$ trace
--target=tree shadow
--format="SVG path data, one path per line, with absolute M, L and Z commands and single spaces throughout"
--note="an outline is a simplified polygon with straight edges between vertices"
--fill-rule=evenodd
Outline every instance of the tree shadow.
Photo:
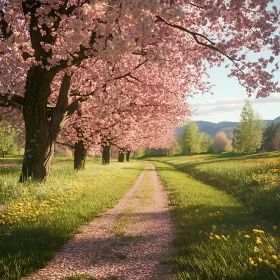
M 79 264 L 80 262 L 89 267 L 93 267 L 99 265 L 104 265 L 104 261 L 110 266 L 114 267 L 117 263 L 125 261 L 128 259 L 138 265 L 134 258 L 145 258 L 145 262 L 153 263 L 158 258 L 158 266 L 162 267 L 169 264 L 159 262 L 170 256 L 169 251 L 166 256 L 160 256 L 158 251 L 161 240 L 166 235 L 166 229 L 157 227 L 155 232 L 149 233 L 151 228 L 139 235 L 127 235 L 120 237 L 115 237 L 110 234 L 99 235 L 99 238 L 94 238 L 89 234 L 83 232 L 81 227 L 79 233 L 80 237 L 70 240 L 67 247 L 63 247 L 71 236 L 59 232 L 42 226 L 38 227 L 35 225 L 30 224 L 30 228 L 16 228 L 8 230 L 0 229 L 0 279 L 20 279 L 21 277 L 46 266 L 48 262 L 53 259 L 55 252 L 61 250 L 63 254 L 60 260 L 62 265 L 69 268 L 73 267 L 73 260 Z M 141 228 L 143 223 L 147 222 L 152 218 L 157 220 L 160 223 L 166 220 L 166 213 L 158 212 L 136 213 L 128 213 L 128 219 L 137 220 Z M 119 216 L 118 214 L 110 214 L 116 221 Z M 147 250 L 146 242 L 151 242 Z M 167 246 L 167 244 L 162 244 L 161 248 Z

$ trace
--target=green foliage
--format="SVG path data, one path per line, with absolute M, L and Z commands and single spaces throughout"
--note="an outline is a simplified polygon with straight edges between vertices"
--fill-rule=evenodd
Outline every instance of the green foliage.
M 200 133 L 198 133 L 198 142 L 200 146 L 200 152 L 202 153 L 206 153 L 210 152 L 210 150 L 213 144 L 213 140 L 210 136 L 209 134 L 202 132 Z
M 259 149 L 263 141 L 263 137 L 264 123 L 259 114 L 255 112 L 249 100 L 245 100 L 245 104 L 242 110 L 240 118 L 240 122 L 234 136 L 234 140 L 233 142 L 237 151 L 242 152 L 254 152 Z
M 271 124 L 266 127 L 263 135 L 264 141 L 261 148 L 264 151 L 275 151 L 280 150 L 280 123 L 275 124 L 273 121 Z
M 114 206 L 117 202 L 132 185 L 145 166 L 144 162 L 132 162 L 120 164 L 113 162 L 108 166 L 100 165 L 100 159 L 96 160 L 88 158 L 87 169 L 77 173 L 73 171 L 73 160 L 67 158 L 55 159 L 50 178 L 47 183 L 33 183 L 27 182 L 23 184 L 18 183 L 18 178 L 20 171 L 20 166 L 1 168 L 0 173 L 0 203 L 4 210 L 0 211 L 0 279 L 7 280 L 16 280 L 33 271 L 46 265 L 53 257 L 55 252 L 73 236 L 80 226 L 87 223 L 107 209 Z
M 159 157 L 166 156 L 168 151 L 168 149 L 160 148 L 157 149 L 153 148 L 151 149 L 146 149 L 144 152 L 144 156 L 147 157 Z
M 174 242 L 177 251 L 171 259 L 175 266 L 175 274 L 173 279 L 241 279 L 245 280 L 262 279 L 278 279 L 280 275 L 280 264 L 279 260 L 280 246 L 280 221 L 279 217 L 280 201 L 278 190 L 280 184 L 278 159 L 280 154 L 264 155 L 251 157 L 245 156 L 239 157 L 231 152 L 228 159 L 227 154 L 186 157 L 162 158 L 155 163 L 160 176 L 166 188 L 170 193 L 170 203 L 172 207 L 172 215 L 177 231 Z M 173 166 L 168 165 L 163 162 L 167 162 Z M 273 182 L 278 182 L 275 186 Z
M 193 153 L 205 153 L 209 152 L 210 148 L 212 145 L 213 141 L 209 135 L 203 132 L 199 132 L 199 129 L 196 123 L 192 121 L 193 122 L 189 122 L 184 131 L 182 137 L 180 141 L 181 145 L 181 154 L 186 155 L 190 155 Z
M 136 154 L 136 158 L 143 157 L 144 155 L 144 149 L 141 148 L 137 150 Z
M 280 150 L 280 123 L 278 124 L 277 125 L 275 129 L 275 131 L 273 135 L 271 143 L 272 145 L 272 149 L 273 151 Z
M 16 140 L 17 134 L 15 129 L 9 122 L 2 120 L 4 121 L 0 121 L 0 150 L 3 154 L 3 158 L 6 152 L 12 152 L 16 151 L 17 147 L 16 144 Z
M 198 151 L 198 131 L 199 129 L 196 123 L 194 122 L 189 122 L 183 135 L 182 144 L 182 150 L 183 154 L 187 154 L 191 156 L 192 152 Z

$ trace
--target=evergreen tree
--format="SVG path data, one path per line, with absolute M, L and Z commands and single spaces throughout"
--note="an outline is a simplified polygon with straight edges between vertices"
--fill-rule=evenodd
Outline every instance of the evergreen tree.
M 262 150 L 267 151 L 273 151 L 273 144 L 272 144 L 275 132 L 276 132 L 276 125 L 273 121 L 269 126 L 267 126 L 264 132 L 263 137 L 264 142 L 263 142 L 262 146 Z
M 275 130 L 274 133 L 272 137 L 271 143 L 272 149 L 270 150 L 275 151 L 276 151 L 280 150 L 280 123 L 279 123 L 275 126 Z
M 238 151 L 243 152 L 254 152 L 259 149 L 263 141 L 264 122 L 261 118 L 259 114 L 255 112 L 250 101 L 245 99 L 245 104 L 242 110 L 240 118 L 240 122 L 238 126 L 236 136 L 236 140 L 234 141 L 235 147 Z

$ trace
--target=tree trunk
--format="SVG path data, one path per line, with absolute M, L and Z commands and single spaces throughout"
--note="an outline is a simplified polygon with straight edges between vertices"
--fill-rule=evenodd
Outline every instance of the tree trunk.
M 87 153 L 87 149 L 86 149 L 82 140 L 81 140 L 76 143 L 75 142 L 74 159 L 74 169 L 78 171 L 80 170 L 84 170 L 86 157 Z
M 102 164 L 109 164 L 110 162 L 110 146 L 108 145 L 104 146 L 101 147 L 103 147 L 102 156 Z
M 121 151 L 123 150 L 119 151 L 118 160 L 118 162 L 124 162 L 125 155 L 123 151 Z
M 127 151 L 126 154 L 126 161 L 129 161 L 130 159 L 130 157 L 131 151 Z
M 5 158 L 5 151 L 3 149 L 2 153 L 2 157 Z
M 51 160 L 54 152 L 54 140 L 50 132 L 50 123 L 47 114 L 47 101 L 50 94 L 50 85 L 54 76 L 55 75 L 40 67 L 35 66 L 30 68 L 27 75 L 25 93 L 25 97 L 23 107 L 23 115 L 25 123 L 26 135 L 25 150 L 22 168 L 22 173 L 19 180 L 22 182 L 29 178 L 40 181 L 46 180 L 49 174 Z

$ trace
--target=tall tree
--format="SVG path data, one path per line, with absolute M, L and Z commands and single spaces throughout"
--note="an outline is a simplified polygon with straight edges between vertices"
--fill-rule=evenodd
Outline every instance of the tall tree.
M 272 146 L 272 150 L 278 150 L 276 151 L 280 150 L 280 123 L 279 123 L 275 126 L 275 130 L 273 135 L 272 138 L 271 142 Z
M 237 129 L 238 133 L 237 134 L 237 138 L 235 144 L 238 151 L 245 152 L 254 152 L 259 149 L 263 141 L 264 122 L 261 118 L 259 114 L 255 112 L 250 101 L 245 99 L 245 104 L 241 112 L 240 118 L 240 122 Z
M 191 156 L 192 153 L 197 146 L 198 144 L 198 131 L 199 129 L 196 123 L 192 121 L 190 122 L 189 122 L 183 134 L 182 141 L 182 152 L 183 154 L 187 154 Z
M 199 140 L 198 140 L 200 148 L 200 152 L 202 153 L 206 153 L 210 150 L 213 143 L 213 139 L 211 138 L 209 134 L 202 132 L 201 131 L 198 135 Z
M 261 149 L 265 151 L 272 151 L 274 150 L 273 143 L 272 144 L 274 136 L 277 127 L 276 124 L 273 122 L 265 128 L 263 135 L 263 143 Z

